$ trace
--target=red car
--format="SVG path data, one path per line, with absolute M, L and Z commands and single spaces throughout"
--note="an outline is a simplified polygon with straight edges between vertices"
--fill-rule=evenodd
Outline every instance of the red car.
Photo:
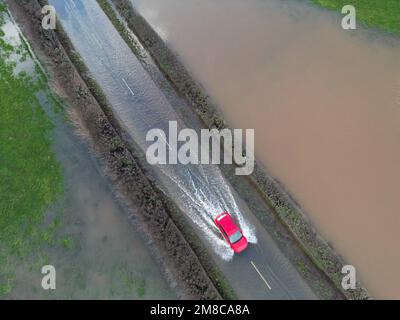
M 219 229 L 225 239 L 229 244 L 235 253 L 239 253 L 246 249 L 248 244 L 247 240 L 240 229 L 236 226 L 230 214 L 226 212 L 224 212 L 215 217 L 214 221 L 216 225 Z

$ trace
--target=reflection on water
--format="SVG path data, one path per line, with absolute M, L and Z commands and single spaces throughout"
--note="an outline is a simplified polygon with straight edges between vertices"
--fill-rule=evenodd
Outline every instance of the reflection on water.
M 258 157 L 288 188 L 300 203 L 324 237 L 333 243 L 336 249 L 355 265 L 363 281 L 373 294 L 379 297 L 400 297 L 399 281 L 400 253 L 398 246 L 400 239 L 400 204 L 398 200 L 400 175 L 400 41 L 362 28 L 355 31 L 345 31 L 340 28 L 340 15 L 311 6 L 307 1 L 215 0 L 132 0 L 137 8 L 179 55 L 221 108 L 233 127 L 256 128 L 256 152 Z

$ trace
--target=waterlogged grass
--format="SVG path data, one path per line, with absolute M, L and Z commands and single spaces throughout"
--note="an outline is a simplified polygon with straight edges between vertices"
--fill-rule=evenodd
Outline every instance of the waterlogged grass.
M 313 0 L 311 1 L 326 8 L 340 11 L 346 5 L 352 5 L 356 8 L 357 18 L 359 22 L 362 22 L 371 27 L 377 27 L 388 32 L 395 34 L 400 35 L 400 0 Z
M 144 278 L 136 274 L 132 271 L 129 269 L 127 265 L 124 264 L 122 265 L 117 266 L 117 270 L 116 274 L 117 278 L 123 285 L 123 286 L 127 291 L 132 293 L 136 291 L 136 296 L 140 299 L 144 297 L 146 293 L 146 282 Z
M 24 259 L 34 251 L 38 252 L 42 246 L 53 243 L 53 235 L 59 224 L 57 219 L 44 224 L 45 212 L 55 201 L 62 192 L 62 171 L 52 150 L 51 132 L 53 128 L 53 124 L 42 108 L 38 99 L 37 92 L 47 90 L 43 76 L 36 69 L 34 78 L 23 71 L 16 74 L 16 65 L 27 58 L 28 54 L 24 43 L 17 46 L 9 44 L 4 33 L 0 31 L 0 204 L 0 296 L 10 293 L 15 279 L 15 264 Z M 4 4 L 0 3 L 0 23 L 4 25 L 6 16 Z
M 3 13 L 7 11 L 6 7 L 4 3 L 0 2 L 0 13 Z

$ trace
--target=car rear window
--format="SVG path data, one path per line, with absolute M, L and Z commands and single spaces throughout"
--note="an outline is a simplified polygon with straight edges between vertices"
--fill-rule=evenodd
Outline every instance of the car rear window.
M 235 243 L 239 241 L 242 237 L 242 235 L 240 231 L 235 232 L 233 235 L 232 234 L 229 238 L 231 243 Z

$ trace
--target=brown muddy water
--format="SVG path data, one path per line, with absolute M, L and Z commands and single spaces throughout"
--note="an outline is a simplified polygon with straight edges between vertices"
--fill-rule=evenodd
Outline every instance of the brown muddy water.
M 131 0 L 136 7 L 178 54 L 197 80 L 202 84 L 223 112 L 232 128 L 256 128 L 256 155 L 270 172 L 283 183 L 300 204 L 318 230 L 348 262 L 356 266 L 358 277 L 374 296 L 381 298 L 400 298 L 400 252 L 398 248 L 400 241 L 400 204 L 398 200 L 400 171 L 400 40 L 359 26 L 356 31 L 346 31 L 340 28 L 341 15 L 312 6 L 308 1 L 214 0 L 191 1 L 171 0 Z

